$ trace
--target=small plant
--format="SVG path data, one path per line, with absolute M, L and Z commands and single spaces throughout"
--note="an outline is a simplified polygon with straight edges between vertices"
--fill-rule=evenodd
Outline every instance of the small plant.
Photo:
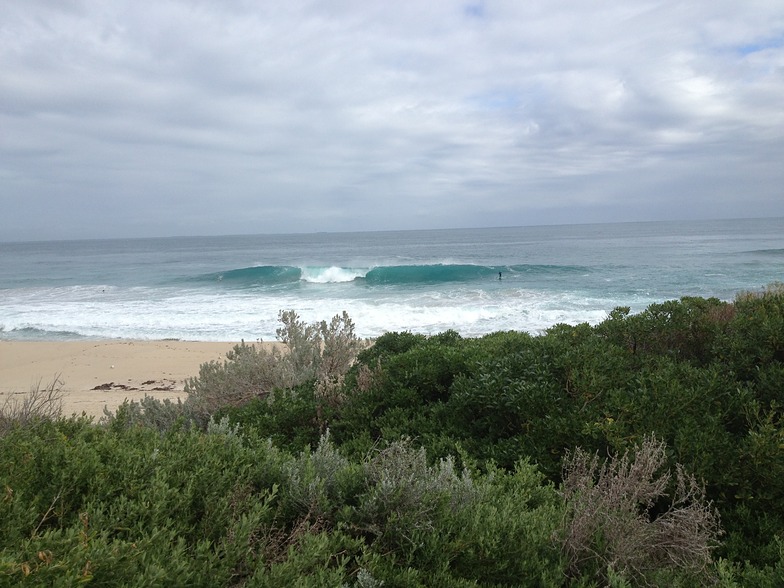
M 283 326 L 276 330 L 277 338 L 285 345 L 285 349 L 260 347 L 243 343 L 234 347 L 223 363 L 215 361 L 203 364 L 200 368 L 199 376 L 186 381 L 185 391 L 189 396 L 185 403 L 192 403 L 209 416 L 220 408 L 228 406 L 241 406 L 255 398 L 267 398 L 274 389 L 290 389 L 309 381 L 315 381 L 321 393 L 330 403 L 339 402 L 343 376 L 348 370 L 365 343 L 354 334 L 354 325 L 347 313 L 338 314 L 329 322 L 307 324 L 293 311 L 280 311 L 279 319 Z
M 636 450 L 634 460 L 626 452 L 601 464 L 598 457 L 578 449 L 565 457 L 562 493 L 567 504 L 567 517 L 563 545 L 571 573 L 577 576 L 591 570 L 609 580 L 612 575 L 633 580 L 635 585 L 648 585 L 656 574 L 669 572 L 695 579 L 707 580 L 711 574 L 711 551 L 720 533 L 718 512 L 705 500 L 704 491 L 693 478 L 677 465 L 673 493 L 666 508 L 661 507 L 672 481 L 671 471 L 663 469 L 666 459 L 666 444 L 648 436 Z
M 179 399 L 174 402 L 169 399 L 160 399 L 146 395 L 140 401 L 126 400 L 113 412 L 105 408 L 101 422 L 117 430 L 134 427 L 147 427 L 162 433 L 169 431 L 178 424 L 186 428 L 194 427 L 203 431 L 210 421 L 210 416 L 199 410 L 197 406 L 193 403 L 184 402 Z
M 322 321 L 308 325 L 292 310 L 279 312 L 279 320 L 284 325 L 276 330 L 277 338 L 288 347 L 286 358 L 300 382 L 314 378 L 320 381 L 332 381 L 343 376 L 354 362 L 358 354 L 365 346 L 363 341 L 356 336 L 354 323 L 346 312 L 334 316 L 329 323 Z
M 355 588 L 379 588 L 384 585 L 384 580 L 378 580 L 367 570 L 363 568 L 360 568 L 357 573 L 354 585 Z M 349 588 L 348 584 L 344 583 L 341 588 Z
M 212 361 L 201 365 L 198 377 L 186 380 L 185 391 L 188 395 L 186 402 L 196 405 L 203 413 L 212 414 L 219 408 L 225 406 L 240 406 L 257 397 L 265 397 L 276 387 L 288 388 L 296 383 L 295 375 L 279 349 L 248 345 L 243 342 L 228 352 L 224 362 Z
M 16 423 L 23 426 L 40 419 L 52 420 L 61 416 L 63 403 L 63 384 L 58 375 L 46 386 L 42 386 L 40 381 L 24 395 L 10 394 L 6 396 L 0 408 L 0 436 Z
M 457 472 L 452 456 L 442 459 L 434 466 L 428 466 L 425 448 L 414 449 L 409 439 L 401 439 L 365 459 L 364 466 L 368 489 L 362 500 L 360 512 L 368 531 L 380 537 L 385 537 L 394 544 L 416 545 L 415 536 L 423 532 L 429 533 L 434 530 L 442 509 L 456 511 L 468 507 L 478 497 L 478 492 L 468 471 Z
M 351 467 L 349 461 L 340 454 L 331 442 L 329 429 L 321 437 L 315 450 L 311 452 L 307 450 L 301 453 L 299 457 L 287 463 L 284 469 L 290 498 L 300 513 L 309 513 L 319 516 L 326 516 L 334 505 L 342 502 L 344 497 L 340 496 L 339 482 L 342 474 Z

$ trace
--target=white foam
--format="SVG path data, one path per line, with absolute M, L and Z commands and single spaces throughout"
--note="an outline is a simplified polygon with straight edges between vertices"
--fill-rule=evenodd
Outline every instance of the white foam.
M 302 280 L 307 282 L 318 283 L 339 283 L 350 282 L 359 277 L 364 277 L 368 271 L 367 269 L 355 269 L 332 266 L 330 267 L 310 267 L 302 268 Z
M 452 328 L 465 336 L 478 336 L 496 331 L 515 330 L 537 333 L 557 323 L 599 323 L 618 304 L 613 300 L 586 297 L 576 293 L 552 293 L 520 289 L 472 289 L 466 288 L 413 290 L 357 288 L 353 285 L 335 284 L 331 286 L 315 285 L 311 288 L 239 291 L 199 289 L 185 290 L 154 288 L 135 288 L 43 289 L 35 293 L 16 291 L 0 301 L 0 312 L 5 328 L 4 337 L 12 337 L 13 331 L 26 328 L 52 332 L 71 332 L 91 337 L 114 338 L 210 340 L 220 341 L 255 340 L 275 340 L 279 310 L 295 310 L 307 322 L 326 320 L 346 310 L 355 323 L 357 334 L 363 337 L 376 337 L 388 331 L 409 331 L 432 335 Z M 335 280 L 337 276 L 326 269 L 318 275 Z M 638 305 L 640 309 L 649 302 L 640 300 Z

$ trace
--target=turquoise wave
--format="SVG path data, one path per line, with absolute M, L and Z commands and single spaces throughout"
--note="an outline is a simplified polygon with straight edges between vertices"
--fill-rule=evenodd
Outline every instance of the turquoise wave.
M 218 282 L 224 282 L 231 285 L 249 286 L 260 285 L 271 285 L 291 283 L 297 282 L 301 279 L 302 273 L 300 268 L 291 266 L 253 266 L 228 270 L 224 272 L 218 272 L 201 276 L 197 281 Z
M 364 280 L 367 284 L 379 285 L 440 283 L 445 282 L 467 282 L 495 278 L 506 269 L 493 267 L 473 265 L 435 264 L 433 265 L 409 265 L 377 267 L 371 270 L 365 275 Z
M 467 264 L 421 264 L 384 266 L 363 269 L 331 266 L 260 266 L 240 268 L 199 276 L 197 280 L 203 282 L 219 282 L 231 287 L 247 287 L 292 284 L 302 282 L 323 284 L 356 282 L 367 285 L 407 285 L 486 281 L 500 278 L 507 279 L 517 279 L 535 276 L 539 277 L 589 273 L 589 268 L 578 266 L 528 264 L 516 265 L 490 266 Z
M 504 266 L 488 266 L 464 264 L 437 264 L 433 265 L 414 265 L 378 267 L 368 272 L 364 279 L 368 284 L 414 284 L 418 283 L 429 284 L 436 283 L 485 281 L 489 279 L 513 279 L 535 275 L 539 276 L 580 273 L 589 272 L 588 268 L 576 266 L 542 265 L 533 264 Z

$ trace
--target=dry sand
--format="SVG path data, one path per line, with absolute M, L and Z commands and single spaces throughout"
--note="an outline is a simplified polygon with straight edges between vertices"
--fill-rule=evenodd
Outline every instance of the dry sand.
M 57 378 L 61 381 L 64 394 L 63 415 L 84 414 L 101 417 L 104 407 L 114 411 L 125 399 L 139 400 L 146 394 L 154 397 L 174 399 L 182 397 L 185 380 L 198 375 L 200 365 L 211 360 L 222 361 L 236 343 L 193 342 L 168 340 L 154 341 L 109 340 L 105 341 L 49 342 L 0 341 L 0 407 L 8 394 L 28 392 L 32 385 L 47 385 Z

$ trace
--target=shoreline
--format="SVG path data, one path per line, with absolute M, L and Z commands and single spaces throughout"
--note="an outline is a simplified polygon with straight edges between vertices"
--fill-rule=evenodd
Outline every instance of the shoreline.
M 57 378 L 61 384 L 63 403 L 62 416 L 85 414 L 99 419 L 105 407 L 114 412 L 125 400 L 140 400 L 146 395 L 173 400 L 184 397 L 184 386 L 187 379 L 198 376 L 200 365 L 214 360 L 222 362 L 227 354 L 238 342 L 213 342 L 170 340 L 141 340 L 107 339 L 78 341 L 18 341 L 0 340 L 0 407 L 9 395 L 23 395 L 36 386 L 48 386 Z M 273 346 L 282 344 L 277 342 L 256 342 L 255 345 Z

